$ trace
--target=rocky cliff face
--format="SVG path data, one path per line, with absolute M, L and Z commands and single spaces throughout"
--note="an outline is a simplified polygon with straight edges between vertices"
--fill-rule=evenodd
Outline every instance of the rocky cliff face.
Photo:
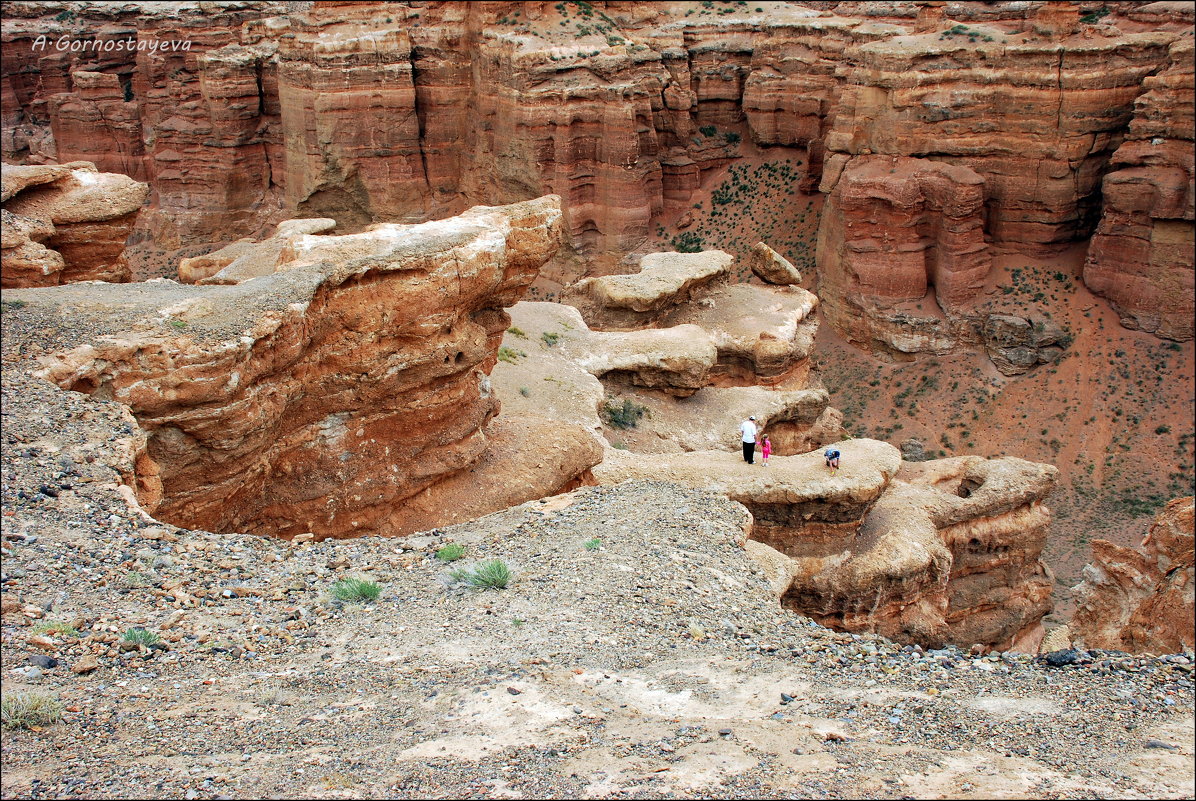
M 2 269 L 0 283 L 5 288 L 49 286 L 83 280 L 128 281 L 131 273 L 123 251 L 149 191 L 149 187 L 124 175 L 98 172 L 94 164 L 81 161 L 62 165 L 30 166 L 3 165 L 3 214 Z
M 1050 515 L 1042 501 L 1053 486 L 1057 472 L 1054 467 L 1012 459 L 985 460 L 979 457 L 962 457 L 905 465 L 859 526 L 835 548 L 797 553 L 793 579 L 782 602 L 825 624 L 853 631 L 875 631 L 894 639 L 937 647 L 945 642 L 1034 652 L 1044 632 L 1040 621 L 1051 608 L 1051 574 L 1040 558 L 1047 537 Z
M 1074 635 L 1090 648 L 1116 649 L 1131 652 L 1170 653 L 1193 647 L 1194 581 L 1193 552 L 1194 510 L 1193 497 L 1172 500 L 1155 520 L 1138 550 L 1115 545 L 1104 540 L 1093 541 L 1093 560 L 1084 570 L 1084 581 L 1075 588 L 1078 607 L 1071 626 Z
M 1193 337 L 1194 298 L 1196 294 L 1193 269 L 1194 225 L 1196 202 L 1194 156 L 1194 49 L 1191 37 L 1175 42 L 1170 48 L 1168 68 L 1143 80 L 1146 92 L 1137 98 L 1128 136 L 1112 157 L 1110 173 L 1103 180 L 1104 212 L 1091 244 L 1083 275 L 1085 283 L 1094 291 L 1107 297 L 1122 315 L 1123 324 L 1179 341 Z
M 340 236 L 307 235 L 294 242 L 270 273 L 243 284 L 188 287 L 165 281 L 129 286 L 92 285 L 75 293 L 66 287 L 28 296 L 29 302 L 52 304 L 87 318 L 109 314 L 130 328 L 47 358 L 45 376 L 61 386 L 127 404 L 148 434 L 148 448 L 136 465 L 140 503 L 161 518 L 215 531 L 250 531 L 288 536 L 312 531 L 320 537 L 406 531 L 395 518 L 403 500 L 476 461 L 485 448 L 484 426 L 499 409 L 486 375 L 509 319 L 502 308 L 515 302 L 559 244 L 560 202 L 551 197 L 506 207 L 475 209 L 460 217 L 416 226 L 380 225 L 360 234 Z

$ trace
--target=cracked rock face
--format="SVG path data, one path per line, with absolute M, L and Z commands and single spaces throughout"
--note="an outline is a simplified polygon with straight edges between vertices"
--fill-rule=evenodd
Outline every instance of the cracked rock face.
M 1193 647 L 1194 579 L 1193 554 L 1194 502 L 1192 497 L 1172 500 L 1156 518 L 1138 550 L 1099 540 L 1092 542 L 1093 561 L 1083 569 L 1084 581 L 1075 588 L 1078 606 L 1071 625 L 1072 633 L 1089 648 L 1117 649 L 1132 652 L 1170 653 Z
M 54 304 L 85 317 L 112 317 L 123 325 L 85 345 L 46 357 L 44 376 L 60 386 L 127 404 L 148 436 L 147 448 L 137 462 L 138 497 L 160 519 L 216 531 L 247 531 L 289 536 L 311 531 L 321 537 L 396 532 L 390 517 L 403 500 L 473 463 L 485 450 L 484 426 L 499 410 L 486 375 L 509 319 L 502 308 L 515 302 L 559 243 L 561 213 L 557 197 L 503 207 L 479 207 L 459 217 L 415 226 L 384 225 L 350 236 L 303 235 L 273 272 L 239 284 L 191 287 L 162 280 L 127 286 L 94 285 L 74 294 L 69 287 L 23 295 L 32 303 Z

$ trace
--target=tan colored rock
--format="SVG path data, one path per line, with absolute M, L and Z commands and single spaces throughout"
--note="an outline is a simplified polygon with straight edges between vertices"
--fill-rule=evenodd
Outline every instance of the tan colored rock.
M 99 667 L 99 662 L 95 655 L 90 653 L 86 653 L 75 662 L 72 666 L 72 672 L 78 675 L 82 675 L 93 671 Z
M 516 417 L 503 414 L 492 421 L 485 429 L 486 448 L 475 463 L 435 484 L 408 499 L 380 533 L 399 535 L 462 522 L 529 501 L 560 494 L 594 482 L 589 470 L 603 458 L 603 449 L 587 428 L 544 418 L 522 416 Z
M 1071 624 L 1074 634 L 1088 648 L 1116 649 L 1130 652 L 1170 653 L 1193 648 L 1194 582 L 1196 575 L 1193 553 L 1194 529 L 1194 500 L 1191 496 L 1170 501 L 1156 518 L 1138 550 L 1116 545 L 1102 539 L 1092 542 L 1093 560 L 1083 570 L 1084 581 L 1074 588 L 1077 608 Z
M 818 297 L 799 287 L 763 287 L 747 284 L 724 284 L 710 290 L 701 300 L 678 307 L 660 318 L 660 325 L 673 326 L 690 324 L 699 326 L 709 334 L 718 351 L 718 363 L 714 371 L 714 380 L 723 386 L 739 385 L 774 384 L 786 378 L 796 369 L 804 367 L 813 348 L 818 325 L 814 311 L 818 304 Z
M 851 631 L 873 631 L 896 640 L 934 646 L 949 642 L 966 647 L 977 644 L 1000 651 L 1034 639 L 1043 616 L 1051 609 L 1051 574 L 1039 557 L 1045 544 L 1050 516 L 1042 501 L 1055 483 L 1056 468 L 1013 459 L 986 460 L 980 457 L 962 457 L 903 465 L 901 473 L 867 515 L 867 519 L 836 543 L 827 543 L 821 551 L 801 555 L 785 604 L 827 625 Z
M 484 425 L 499 410 L 482 367 L 491 363 L 509 320 L 502 308 L 515 302 L 559 243 L 561 214 L 558 199 L 549 197 L 505 207 L 479 207 L 462 216 L 415 226 L 389 225 L 342 237 L 306 235 L 279 271 L 235 285 L 187 286 L 164 280 L 138 285 L 135 294 L 113 284 L 26 291 L 25 297 L 98 322 L 94 343 L 46 358 L 45 376 L 63 387 L 100 395 L 128 405 L 149 437 L 146 457 L 138 461 L 139 499 L 159 519 L 219 531 L 239 530 L 284 535 L 348 536 L 379 530 L 409 496 L 474 462 L 485 449 Z M 107 310 L 116 305 L 126 330 L 101 334 Z
M 273 235 L 262 241 L 242 239 L 206 255 L 181 260 L 179 264 L 179 280 L 184 283 L 221 284 L 233 284 L 256 277 L 273 273 L 281 266 L 294 258 L 289 249 L 293 242 L 303 235 L 326 233 L 336 227 L 336 220 L 322 218 L 283 221 L 277 226 Z
M 601 329 L 628 329 L 650 325 L 664 312 L 689 303 L 702 290 L 726 275 L 734 258 L 721 250 L 696 253 L 653 253 L 641 257 L 639 273 L 583 279 L 574 285 L 570 298 L 576 300 L 583 313 L 594 326 Z
M 59 167 L 4 167 L 5 181 L 3 286 L 8 288 L 53 285 L 65 282 L 88 280 L 125 281 L 130 277 L 124 254 L 126 241 L 149 191 L 149 186 L 122 175 L 98 173 L 94 165 L 87 163 L 73 163 Z
M 802 279 L 800 272 L 794 265 L 766 244 L 758 241 L 752 248 L 747 260 L 749 267 L 754 274 L 762 280 L 768 283 L 778 285 L 790 285 L 800 283 Z
M 755 519 L 752 537 L 790 556 L 838 549 L 842 539 L 856 530 L 885 490 L 901 463 L 899 451 L 886 443 L 861 438 L 833 444 L 842 452 L 842 469 L 833 474 L 825 467 L 821 452 L 770 459 L 768 468 L 744 462 L 741 454 L 722 451 L 698 451 L 682 453 L 644 455 L 614 450 L 608 452 L 603 463 L 594 468 L 594 475 L 600 484 L 614 484 L 632 478 L 671 481 L 716 492 L 744 504 Z M 728 421 L 726 438 L 737 441 L 736 421 Z

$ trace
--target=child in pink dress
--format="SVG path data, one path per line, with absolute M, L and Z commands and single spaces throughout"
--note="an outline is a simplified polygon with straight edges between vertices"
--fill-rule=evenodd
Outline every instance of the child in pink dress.
M 762 464 L 766 467 L 772 450 L 770 441 L 768 436 L 766 434 L 762 440 L 761 446 L 762 456 Z

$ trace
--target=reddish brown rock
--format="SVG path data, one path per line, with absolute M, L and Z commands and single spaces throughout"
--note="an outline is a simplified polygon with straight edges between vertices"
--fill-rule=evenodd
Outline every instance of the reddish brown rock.
M 383 225 L 364 233 L 336 237 L 309 235 L 277 271 L 237 285 L 187 286 L 165 281 L 137 284 L 137 289 L 103 284 L 26 291 L 27 302 L 52 304 L 81 320 L 96 320 L 95 342 L 47 358 L 44 376 L 61 386 L 127 404 L 148 436 L 147 450 L 137 464 L 138 500 L 158 518 L 215 531 L 251 531 L 287 536 L 311 532 L 325 538 L 391 530 L 389 521 L 405 499 L 474 462 L 485 450 L 484 426 L 499 409 L 482 367 L 492 363 L 509 319 L 502 308 L 516 301 L 560 242 L 560 200 L 550 197 L 506 207 L 477 208 L 459 217 L 415 226 Z M 117 306 L 116 322 L 104 321 Z
M 916 350 L 943 351 L 955 345 L 954 333 L 944 315 L 957 314 L 969 305 L 983 285 L 992 261 L 983 232 L 985 181 L 969 168 L 920 159 L 888 156 L 836 157 L 830 160 L 821 188 L 828 196 L 819 232 L 820 295 L 828 321 L 853 341 L 905 352 Z M 925 300 L 925 310 L 914 306 Z
M 1193 558 L 1194 498 L 1188 497 L 1171 501 L 1156 518 L 1138 550 L 1098 540 L 1092 543 L 1093 561 L 1083 569 L 1084 581 L 1075 588 L 1077 609 L 1071 625 L 1072 634 L 1088 648 L 1112 649 L 1132 652 L 1171 653 L 1193 648 L 1194 582 L 1196 578 Z
M 53 285 L 82 280 L 129 281 L 129 268 L 124 254 L 126 243 L 150 188 L 123 175 L 97 172 L 93 164 L 80 162 L 57 166 L 4 166 L 4 229 L 2 285 L 7 288 Z
M 922 157 L 969 168 L 985 180 L 987 215 L 986 229 L 994 241 L 1037 252 L 1088 235 L 1099 195 L 1099 184 L 1105 162 L 1116 148 L 1144 79 L 1166 63 L 1167 48 L 1178 35 L 1170 30 L 1126 34 L 1109 27 L 1073 35 L 1075 8 L 1069 4 L 1045 4 L 1027 30 L 1014 33 L 1007 26 L 984 24 L 869 43 L 853 51 L 833 125 L 825 140 L 828 153 Z
M 1110 163 L 1111 171 L 1103 180 L 1104 209 L 1101 220 L 1091 243 L 1082 279 L 1089 288 L 1109 299 L 1122 316 L 1123 324 L 1175 340 L 1192 339 L 1196 299 L 1193 256 L 1196 209 L 1196 169 L 1193 156 L 1196 96 L 1192 88 L 1196 66 L 1191 38 L 1172 44 L 1168 69 L 1143 81 L 1146 92 L 1137 98 L 1127 140 L 1117 150 Z

